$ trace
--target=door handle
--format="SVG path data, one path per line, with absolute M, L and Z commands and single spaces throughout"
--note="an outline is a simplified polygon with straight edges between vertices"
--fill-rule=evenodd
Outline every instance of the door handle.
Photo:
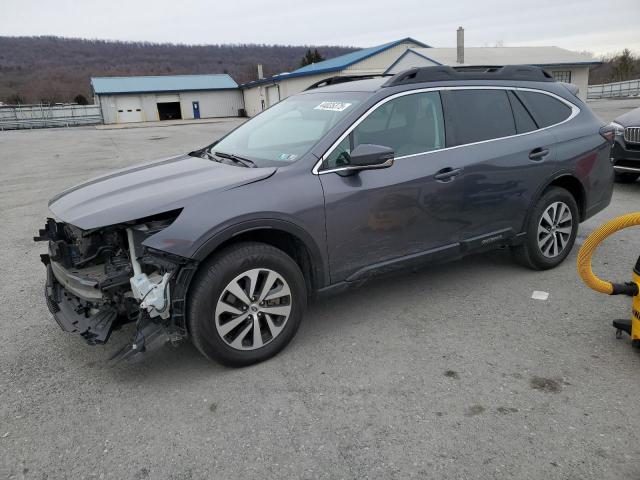
M 549 150 L 548 149 L 539 147 L 533 150 L 529 153 L 529 157 L 530 159 L 535 161 L 539 161 L 543 159 L 549 154 Z
M 461 174 L 463 170 L 462 168 L 458 168 L 454 169 L 450 167 L 448 167 L 441 170 L 433 176 L 435 179 L 441 182 L 446 182 L 454 180 L 457 176 Z

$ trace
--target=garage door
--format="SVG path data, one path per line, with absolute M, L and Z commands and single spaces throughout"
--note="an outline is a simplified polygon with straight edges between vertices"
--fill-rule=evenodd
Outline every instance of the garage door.
M 117 123 L 125 123 L 140 122 L 144 121 L 142 110 L 141 100 L 137 97 L 118 97 L 116 101 L 117 113 Z
M 275 86 L 270 86 L 266 88 L 267 104 L 268 108 L 269 107 L 280 101 L 278 85 L 273 85 Z

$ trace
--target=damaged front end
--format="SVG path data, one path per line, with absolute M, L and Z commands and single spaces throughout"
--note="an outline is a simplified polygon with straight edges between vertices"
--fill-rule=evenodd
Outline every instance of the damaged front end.
M 194 261 L 144 246 L 143 242 L 172 223 L 181 211 L 175 211 L 131 222 L 89 230 L 82 230 L 72 225 L 49 218 L 45 227 L 34 240 L 49 242 L 49 253 L 40 256 L 47 269 L 45 296 L 48 307 L 60 327 L 65 331 L 79 334 L 91 345 L 106 343 L 113 331 L 128 323 L 136 322 L 136 332 L 132 341 L 113 357 L 125 359 L 154 346 L 159 346 L 168 341 L 176 343 L 187 336 L 185 312 L 187 288 L 196 268 Z

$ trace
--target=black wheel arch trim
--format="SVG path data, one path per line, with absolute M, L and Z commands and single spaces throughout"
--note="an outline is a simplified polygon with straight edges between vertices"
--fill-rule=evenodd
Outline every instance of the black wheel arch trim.
M 267 230 L 281 231 L 291 235 L 299 240 L 307 249 L 311 257 L 311 264 L 316 282 L 315 289 L 324 287 L 330 284 L 328 260 L 311 234 L 302 227 L 290 221 L 276 218 L 256 218 L 229 225 L 209 236 L 195 251 L 193 258 L 198 261 L 202 261 L 215 251 L 222 244 L 240 235 L 254 231 Z
M 585 214 L 586 216 L 587 204 L 588 204 L 586 190 L 583 183 L 577 175 L 573 171 L 567 170 L 560 171 L 549 177 L 546 182 L 541 185 L 536 192 L 527 212 L 521 231 L 525 231 L 532 214 L 538 202 L 546 190 L 556 181 L 562 178 L 570 177 L 579 182 L 583 197 L 583 204 L 581 205 L 579 199 L 576 200 L 581 218 L 580 219 L 581 223 L 584 219 Z

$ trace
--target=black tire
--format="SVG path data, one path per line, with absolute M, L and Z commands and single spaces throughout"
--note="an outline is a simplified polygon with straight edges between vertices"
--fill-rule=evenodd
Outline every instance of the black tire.
M 307 295 L 305 280 L 303 275 L 295 261 L 281 250 L 266 244 L 254 242 L 243 242 L 224 249 L 201 265 L 190 289 L 188 308 L 188 327 L 193 344 L 205 356 L 227 366 L 240 367 L 263 361 L 275 355 L 289 343 L 296 333 L 306 309 Z M 269 269 L 280 275 L 287 283 L 291 294 L 289 298 L 290 313 L 281 331 L 262 347 L 251 350 L 239 350 L 230 346 L 220 334 L 216 326 L 216 306 L 225 289 L 239 275 L 253 269 Z
M 625 184 L 634 183 L 640 178 L 640 174 L 636 173 L 626 172 L 616 172 L 615 175 L 615 181 L 618 183 L 623 183 Z
M 515 259 L 522 265 L 535 270 L 545 270 L 553 268 L 562 263 L 569 254 L 575 242 L 580 222 L 579 212 L 576 200 L 570 192 L 560 187 L 550 187 L 543 194 L 533 208 L 526 227 L 526 238 L 523 243 L 513 249 Z M 562 202 L 569 208 L 572 217 L 571 232 L 565 247 L 561 250 L 557 256 L 549 257 L 545 255 L 539 245 L 538 230 L 543 215 L 551 205 L 557 202 Z

